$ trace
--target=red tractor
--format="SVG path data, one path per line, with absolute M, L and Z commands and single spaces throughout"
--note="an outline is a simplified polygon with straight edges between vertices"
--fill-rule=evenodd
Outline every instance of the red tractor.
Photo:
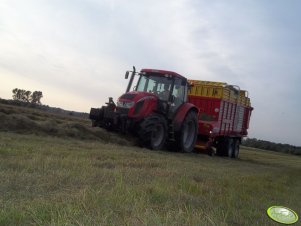
M 139 141 L 142 145 L 154 150 L 161 149 L 167 143 L 173 143 L 176 148 L 184 152 L 191 152 L 195 146 L 198 134 L 198 108 L 193 104 L 188 102 L 188 95 L 189 84 L 186 78 L 174 72 L 162 70 L 144 69 L 137 73 L 134 66 L 132 71 L 126 71 L 125 78 L 127 79 L 131 73 L 130 79 L 125 93 L 119 97 L 116 104 L 111 97 L 106 105 L 99 108 L 91 108 L 89 117 L 92 121 L 92 126 L 97 126 L 116 131 L 133 134 L 139 138 Z M 138 80 L 133 89 L 131 89 L 134 80 Z

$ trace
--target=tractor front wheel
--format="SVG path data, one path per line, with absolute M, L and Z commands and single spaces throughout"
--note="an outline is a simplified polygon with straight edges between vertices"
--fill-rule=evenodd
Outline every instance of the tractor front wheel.
M 158 114 L 154 114 L 147 117 L 140 123 L 138 132 L 139 136 L 139 143 L 143 146 L 145 146 L 153 150 L 155 150 L 162 149 L 165 143 L 167 136 L 167 123 L 164 117 Z
M 182 124 L 181 130 L 179 132 L 176 139 L 178 144 L 177 146 L 179 147 L 181 151 L 186 152 L 192 152 L 196 143 L 198 131 L 198 126 L 197 113 L 194 111 L 192 111 L 188 113 Z

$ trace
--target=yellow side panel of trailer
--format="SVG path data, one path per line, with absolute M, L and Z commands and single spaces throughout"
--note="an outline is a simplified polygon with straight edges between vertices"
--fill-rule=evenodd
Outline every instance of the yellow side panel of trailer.
M 239 90 L 239 87 L 235 86 L 228 85 L 227 83 L 221 82 L 204 81 L 198 80 L 188 80 L 188 81 L 192 86 L 188 94 L 189 95 L 197 96 L 202 97 L 214 98 L 226 100 L 233 102 L 235 102 L 242 106 L 249 107 L 251 106 L 250 100 L 248 97 L 248 92 L 245 90 Z
M 225 85 L 225 83 L 219 82 L 201 81 L 197 80 L 188 80 L 190 83 L 191 84 L 193 85 L 188 94 L 190 95 L 206 97 L 213 98 L 223 98 L 224 95 L 223 90 L 223 85 Z
M 227 83 L 219 82 L 204 81 L 196 80 L 188 80 L 192 87 L 189 92 L 188 94 L 191 95 L 203 97 L 215 98 L 229 100 L 234 102 L 237 101 L 238 97 L 238 93 L 234 89 L 227 85 Z
M 249 107 L 250 105 L 250 98 L 248 98 L 248 92 L 244 90 L 240 90 L 239 100 L 239 104 L 241 104 L 243 106 Z

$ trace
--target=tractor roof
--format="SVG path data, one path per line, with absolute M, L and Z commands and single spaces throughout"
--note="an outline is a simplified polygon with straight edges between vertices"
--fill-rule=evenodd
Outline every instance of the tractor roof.
M 166 74 L 177 77 L 182 79 L 186 79 L 185 77 L 175 72 L 165 70 L 151 69 L 142 69 L 141 72 L 151 73 L 155 73 Z

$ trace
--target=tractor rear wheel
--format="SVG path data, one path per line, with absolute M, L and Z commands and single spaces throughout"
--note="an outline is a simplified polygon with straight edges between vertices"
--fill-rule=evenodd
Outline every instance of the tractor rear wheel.
M 181 129 L 177 135 L 176 139 L 177 145 L 183 153 L 184 152 L 192 152 L 196 143 L 198 131 L 198 124 L 197 113 L 194 111 L 190 111 L 186 116 L 186 117 L 183 122 L 182 125 Z
M 138 131 L 139 139 L 139 143 L 143 146 L 145 146 L 153 150 L 155 150 L 162 149 L 165 143 L 167 136 L 167 123 L 164 117 L 158 114 L 154 114 L 147 117 L 140 123 Z

